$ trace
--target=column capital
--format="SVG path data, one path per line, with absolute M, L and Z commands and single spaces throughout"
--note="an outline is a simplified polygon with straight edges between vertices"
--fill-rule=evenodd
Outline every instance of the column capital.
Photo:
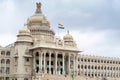
M 59 53 L 55 53 L 56 57 L 58 54 Z

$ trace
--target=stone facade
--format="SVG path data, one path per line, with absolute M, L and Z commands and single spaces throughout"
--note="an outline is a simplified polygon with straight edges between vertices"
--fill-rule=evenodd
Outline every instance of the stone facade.
M 116 58 L 112 58 L 97 56 L 83 55 L 79 54 L 82 52 L 77 48 L 77 46 L 73 38 L 70 34 L 69 32 L 61 39 L 57 37 L 55 37 L 55 32 L 50 29 L 50 23 L 48 19 L 42 14 L 41 7 L 41 3 L 36 3 L 36 9 L 35 14 L 29 17 L 23 27 L 19 31 L 16 41 L 13 44 L 6 47 L 0 47 L 0 78 L 2 78 L 2 80 L 11 80 L 9 79 L 18 80 L 119 80 L 120 76 L 120 59 Z

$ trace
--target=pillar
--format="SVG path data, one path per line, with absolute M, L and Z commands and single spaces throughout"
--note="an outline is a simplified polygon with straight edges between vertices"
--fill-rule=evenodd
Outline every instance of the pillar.
M 46 73 L 46 53 L 44 51 L 44 73 Z
M 58 54 L 56 52 L 55 59 L 55 74 L 57 74 L 57 56 Z
M 77 70 L 76 75 L 77 77 L 78 73 L 78 53 L 76 56 L 76 72 Z
M 67 60 L 69 60 L 68 63 L 68 73 L 70 76 L 70 54 L 68 54 L 69 59 Z
M 51 74 L 51 51 L 49 54 L 49 74 Z
M 73 61 L 74 65 L 73 63 L 74 69 L 74 75 L 76 70 L 75 69 L 75 65 L 76 59 L 75 54 L 73 60 L 74 58 L 74 63 Z
M 39 69 L 42 70 L 42 52 L 39 52 Z
M 63 67 L 62 65 L 63 70 L 62 68 L 63 72 L 62 73 L 64 76 L 65 72 L 64 67 L 65 67 L 64 62 L 64 57 L 65 55 L 63 53 L 62 59 Z
M 36 73 L 36 66 L 35 68 L 36 62 L 35 54 L 33 54 L 33 58 L 34 56 L 33 61 L 33 69 Z

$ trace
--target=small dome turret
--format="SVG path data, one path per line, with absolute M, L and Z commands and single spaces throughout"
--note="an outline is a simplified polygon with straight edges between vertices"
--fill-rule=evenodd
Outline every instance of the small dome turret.
M 76 48 L 77 48 L 77 46 L 72 36 L 72 35 L 69 34 L 69 31 L 67 31 L 67 34 L 63 37 L 64 43 L 64 45 L 69 46 Z
M 28 28 L 27 29 L 27 24 L 23 24 L 25 25 L 22 27 L 23 28 L 19 30 L 19 35 L 18 33 L 17 38 L 16 42 L 32 42 L 32 37 Z
M 72 35 L 69 34 L 69 31 L 67 31 L 67 34 L 63 37 L 64 41 L 73 41 L 73 39 Z
M 27 24 L 23 24 L 25 25 L 22 27 L 23 28 L 19 30 L 19 35 L 30 35 L 30 32 L 28 28 L 27 29 Z

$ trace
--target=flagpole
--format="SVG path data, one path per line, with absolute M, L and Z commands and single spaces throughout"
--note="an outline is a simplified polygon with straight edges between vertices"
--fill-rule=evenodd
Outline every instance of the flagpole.
M 58 37 L 59 35 L 59 27 L 58 29 Z

